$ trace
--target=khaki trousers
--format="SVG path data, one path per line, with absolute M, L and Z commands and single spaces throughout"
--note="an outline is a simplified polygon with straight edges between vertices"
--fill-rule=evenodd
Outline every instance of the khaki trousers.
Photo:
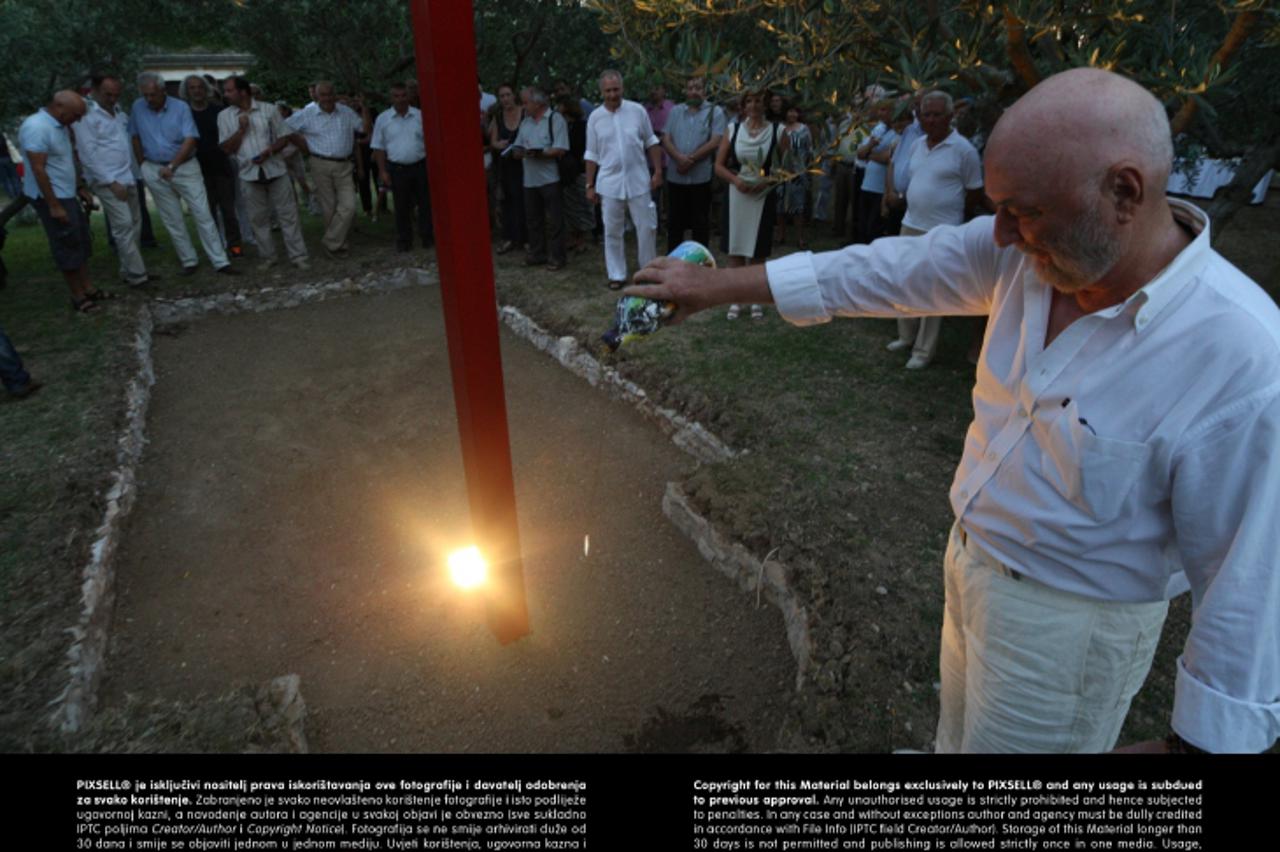
M 146 282 L 148 275 L 140 250 L 141 217 L 138 188 L 133 184 L 127 186 L 127 199 L 121 200 L 111 191 L 110 184 L 99 184 L 93 188 L 106 216 L 115 239 L 121 277 L 131 285 Z
M 288 174 L 286 174 L 264 183 L 241 180 L 240 183 L 252 231 L 259 255 L 265 260 L 275 260 L 276 252 L 271 227 L 271 211 L 275 213 L 280 226 L 286 252 L 291 261 L 306 259 L 308 252 L 301 232 L 296 198 Z
M 354 219 L 356 208 L 356 193 L 352 176 L 353 166 L 350 161 L 334 161 L 312 156 L 310 160 L 312 181 L 315 195 L 319 203 L 325 224 L 325 231 L 322 240 L 323 246 L 330 251 L 346 250 L 348 235 Z

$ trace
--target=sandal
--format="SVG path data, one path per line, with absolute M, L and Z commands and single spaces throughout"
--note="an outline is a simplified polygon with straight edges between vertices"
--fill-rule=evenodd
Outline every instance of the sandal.
M 117 298 L 115 293 L 98 289 L 85 293 L 85 298 L 93 302 L 97 302 L 113 300 Z
M 616 291 L 622 289 L 625 285 L 625 281 L 616 281 L 610 280 L 607 285 L 608 289 Z
M 740 314 L 740 305 L 734 304 L 730 306 L 726 315 L 726 319 L 731 320 L 736 320 Z
M 71 304 L 73 311 L 82 314 L 96 313 L 99 309 L 97 305 L 91 297 L 87 296 L 78 300 L 72 297 Z
M 761 305 L 755 304 L 751 306 L 750 315 L 753 320 L 761 320 L 765 316 Z

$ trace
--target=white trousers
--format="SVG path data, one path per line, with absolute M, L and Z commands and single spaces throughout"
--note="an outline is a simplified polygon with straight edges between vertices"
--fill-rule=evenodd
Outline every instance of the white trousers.
M 1057 591 L 1006 569 L 982 549 L 957 523 L 948 542 L 945 571 L 946 599 L 940 656 L 941 710 L 937 733 L 936 753 L 1096 753 L 1113 749 L 1133 698 L 1148 674 L 1168 608 L 1167 601 L 1132 603 L 1100 601 Z
M 215 269 L 226 267 L 229 263 L 219 231 L 210 211 L 201 170 L 196 159 L 193 157 L 180 165 L 169 181 L 160 177 L 161 166 L 148 160 L 142 164 L 143 179 L 155 200 L 157 209 L 182 265 L 187 268 L 198 264 L 198 257 L 187 230 L 182 207 L 184 201 L 195 222 L 202 247 Z
M 141 215 L 137 185 L 130 184 L 126 187 L 128 195 L 125 201 L 117 198 L 108 184 L 99 184 L 93 188 L 106 216 L 115 241 L 121 277 L 132 285 L 147 281 L 148 274 L 140 250 Z
M 628 277 L 625 249 L 625 232 L 626 214 L 629 212 L 636 229 L 638 264 L 641 268 L 654 258 L 656 251 L 657 210 L 650 194 L 629 199 L 601 197 L 604 231 L 604 243 L 607 273 L 609 281 L 626 281 Z

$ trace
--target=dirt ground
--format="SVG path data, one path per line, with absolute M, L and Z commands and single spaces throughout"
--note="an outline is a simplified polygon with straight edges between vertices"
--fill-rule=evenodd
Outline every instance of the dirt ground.
M 242 317 L 208 319 L 155 338 L 156 377 L 137 503 L 123 537 L 118 566 L 118 599 L 103 702 L 112 706 L 128 692 L 183 700 L 296 671 L 309 707 L 308 734 L 313 751 L 543 752 L 548 751 L 763 751 L 775 748 L 796 676 L 781 618 L 714 573 L 660 512 L 664 483 L 682 477 L 692 464 L 652 425 L 504 332 L 503 349 L 532 636 L 503 648 L 487 632 L 477 600 L 455 590 L 443 576 L 443 555 L 466 538 L 467 512 L 439 296 L 432 287 Z

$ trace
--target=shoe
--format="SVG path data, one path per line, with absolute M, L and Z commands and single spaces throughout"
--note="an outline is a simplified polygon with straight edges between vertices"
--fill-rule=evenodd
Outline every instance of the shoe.
M 762 320 L 765 316 L 761 305 L 751 305 L 750 315 L 753 320 Z
M 546 269 L 549 271 L 558 271 L 564 269 L 566 265 L 564 262 L 551 262 L 546 265 Z
M 239 276 L 241 273 L 229 265 L 216 269 L 216 273 L 229 276 Z
M 31 379 L 26 385 L 19 389 L 9 391 L 9 395 L 13 398 L 19 400 L 27 398 L 33 395 L 43 387 L 42 383 Z
M 199 269 L 198 265 L 193 265 L 189 266 L 184 266 L 180 273 L 181 276 L 188 277 L 194 275 Z
M 622 289 L 625 285 L 625 281 L 619 281 L 609 280 L 607 284 L 608 289 L 616 291 Z
M 496 250 L 496 254 L 503 255 L 512 251 L 517 247 L 513 242 L 508 240 L 503 242 Z
M 886 345 L 886 349 L 891 352 L 897 352 L 904 351 L 912 347 L 913 342 L 905 341 L 899 339 L 895 339 Z
M 732 304 L 728 310 L 726 315 L 726 319 L 731 320 L 736 320 L 740 314 L 740 306 L 736 304 Z
M 928 366 L 930 362 L 928 358 L 920 355 L 912 355 L 908 362 L 906 363 L 905 368 L 909 370 L 921 370 Z
M 110 301 L 117 298 L 115 293 L 98 289 L 86 292 L 85 297 L 94 302 Z
M 259 271 L 265 272 L 273 269 L 277 264 L 277 260 L 273 259 L 266 259 L 261 261 L 258 267 Z
M 311 268 L 308 258 L 299 258 L 293 261 L 293 265 L 300 270 L 307 271 Z
M 239 259 L 243 257 L 243 248 L 238 245 L 229 247 L 228 246 L 227 253 L 231 258 Z
M 78 300 L 74 298 L 71 299 L 71 307 L 74 312 L 81 314 L 90 314 L 98 312 L 99 308 L 92 298 L 87 296 Z

